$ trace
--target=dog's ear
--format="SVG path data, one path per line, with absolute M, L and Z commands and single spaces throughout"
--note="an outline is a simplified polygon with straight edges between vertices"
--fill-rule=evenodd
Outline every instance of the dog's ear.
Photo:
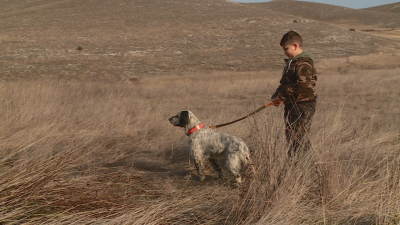
M 189 116 L 189 112 L 187 111 L 181 111 L 179 119 L 179 125 L 180 127 L 184 127 L 188 124 L 189 124 L 190 119 Z

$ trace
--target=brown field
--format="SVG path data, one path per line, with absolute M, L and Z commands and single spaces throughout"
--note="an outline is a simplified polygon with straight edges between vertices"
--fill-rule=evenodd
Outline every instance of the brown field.
M 0 57 L 0 146 L 0 224 L 400 224 L 400 65 L 400 53 L 396 34 L 390 37 L 362 32 L 353 32 L 334 24 L 273 12 L 261 7 L 220 1 L 105 1 L 101 3 L 41 0 L 5 2 L 0 15 L 1 42 Z M 250 118 L 219 130 L 242 138 L 251 149 L 255 172 L 240 188 L 235 188 L 234 181 L 225 170 L 225 177 L 219 180 L 209 165 L 205 182 L 198 182 L 196 172 L 187 152 L 187 137 L 181 129 L 171 126 L 167 118 L 184 109 L 189 109 L 208 126 L 230 121 L 247 114 L 268 102 L 279 81 L 282 55 L 278 44 L 281 35 L 289 29 L 295 29 L 304 34 L 308 49 L 315 54 L 318 74 L 317 90 L 319 94 L 317 109 L 311 129 L 312 151 L 295 165 L 287 161 L 282 107 L 270 107 Z M 82 45 L 83 51 L 75 50 Z

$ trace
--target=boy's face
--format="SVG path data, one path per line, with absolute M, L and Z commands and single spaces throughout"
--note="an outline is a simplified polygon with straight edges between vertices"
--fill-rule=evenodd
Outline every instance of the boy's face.
M 301 53 L 301 49 L 297 43 L 292 43 L 294 44 L 289 44 L 282 46 L 284 53 L 289 59 L 291 59 L 295 57 L 299 54 Z

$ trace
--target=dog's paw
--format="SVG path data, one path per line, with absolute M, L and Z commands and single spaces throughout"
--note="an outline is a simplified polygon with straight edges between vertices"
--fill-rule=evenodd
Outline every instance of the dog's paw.
M 203 175 L 204 176 L 199 176 L 199 181 L 202 182 L 205 180 L 205 176 Z
M 187 174 L 187 176 L 186 174 L 184 178 L 187 180 L 193 179 L 192 178 L 191 174 Z

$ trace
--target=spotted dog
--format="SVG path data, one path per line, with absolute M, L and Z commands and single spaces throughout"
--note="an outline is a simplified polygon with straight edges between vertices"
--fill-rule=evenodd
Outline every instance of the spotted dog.
M 208 159 L 220 178 L 222 177 L 221 165 L 225 164 L 228 170 L 236 179 L 237 185 L 241 185 L 241 177 L 240 173 L 241 171 L 245 172 L 247 167 L 250 163 L 250 154 L 247 146 L 240 138 L 223 133 L 218 132 L 204 126 L 191 111 L 181 111 L 176 115 L 168 119 L 172 125 L 179 127 L 183 127 L 187 136 L 189 136 L 189 152 L 195 164 L 199 177 L 200 181 L 204 181 L 204 161 Z

